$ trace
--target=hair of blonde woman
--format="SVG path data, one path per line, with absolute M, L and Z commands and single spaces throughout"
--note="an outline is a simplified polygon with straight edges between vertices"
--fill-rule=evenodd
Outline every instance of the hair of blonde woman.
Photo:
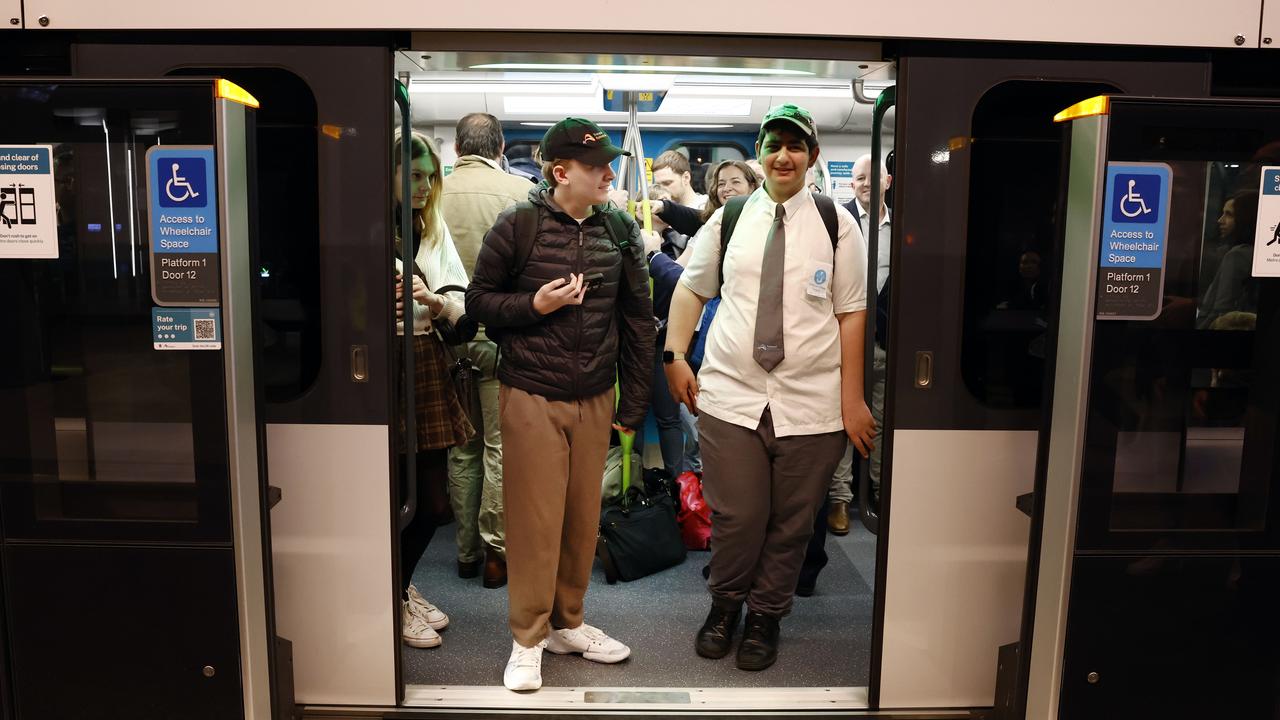
M 443 235 L 440 208 L 443 185 L 443 172 L 439 156 L 431 139 L 415 130 L 411 135 L 410 146 L 411 160 L 416 160 L 426 155 L 431 158 L 433 169 L 429 177 L 429 185 L 427 201 L 422 210 L 414 210 L 414 226 L 419 230 L 419 239 L 427 246 L 433 246 Z M 393 169 L 400 169 L 402 153 L 401 138 L 397 135 L 393 144 Z
M 741 171 L 751 191 L 754 192 L 759 186 L 759 182 L 751 168 L 746 162 L 737 160 L 725 160 L 715 165 L 707 185 L 707 201 L 704 206 L 701 216 L 704 222 L 722 205 L 716 188 L 721 174 L 726 167 L 735 167 Z

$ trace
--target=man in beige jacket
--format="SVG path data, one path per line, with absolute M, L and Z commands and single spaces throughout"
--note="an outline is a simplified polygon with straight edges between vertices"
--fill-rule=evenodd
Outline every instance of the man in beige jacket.
M 484 425 L 469 444 L 451 449 L 449 465 L 451 503 L 457 522 L 458 575 L 464 578 L 477 577 L 484 559 L 484 587 L 497 588 L 507 584 L 502 493 L 502 445 L 498 407 L 499 383 L 496 378 L 497 346 L 482 331 L 462 350 L 481 370 L 479 390 Z M 526 198 L 533 186 L 528 180 L 504 172 L 498 165 L 505 145 L 500 123 L 493 115 L 473 112 L 457 123 L 455 146 L 458 157 L 451 174 L 443 180 L 442 212 L 468 276 L 472 276 L 482 240 L 501 211 Z

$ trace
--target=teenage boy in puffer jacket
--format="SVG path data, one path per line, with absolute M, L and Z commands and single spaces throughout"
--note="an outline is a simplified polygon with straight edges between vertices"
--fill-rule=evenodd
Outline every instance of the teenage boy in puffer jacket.
M 612 428 L 629 433 L 642 426 L 650 391 L 656 330 L 639 227 L 624 214 L 628 237 L 622 248 L 607 231 L 608 193 L 614 175 L 608 163 L 626 152 L 612 144 L 607 134 L 589 120 L 567 118 L 549 129 L 541 142 L 545 182 L 529 193 L 536 216 L 534 242 L 525 259 L 517 249 L 517 217 L 530 217 L 530 209 L 519 205 L 502 213 L 485 238 L 466 297 L 467 313 L 486 326 L 499 343 L 500 416 L 504 446 L 503 468 L 508 562 L 509 623 L 513 636 L 512 651 L 504 672 L 504 685 L 511 690 L 537 690 L 540 686 L 542 649 L 561 654 L 576 653 L 595 662 L 616 663 L 629 657 L 630 648 L 584 622 L 583 603 L 594 557 L 600 510 L 601 481 Z M 619 380 L 621 393 L 615 413 L 614 380 Z

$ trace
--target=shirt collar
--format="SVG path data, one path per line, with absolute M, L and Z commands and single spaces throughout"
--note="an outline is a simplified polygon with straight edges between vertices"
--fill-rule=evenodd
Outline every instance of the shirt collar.
M 810 190 L 803 188 L 783 203 L 786 219 L 791 220 L 807 204 L 811 204 Z M 763 185 L 754 192 L 762 197 L 758 201 L 763 209 L 771 218 L 774 216 L 776 203 L 768 193 Z
M 859 212 L 858 220 L 860 220 L 870 214 L 860 201 L 855 198 L 856 207 L 858 208 Z M 885 217 L 880 224 L 883 225 L 890 223 L 892 210 L 886 207 Z
M 455 168 L 460 165 L 470 164 L 472 162 L 479 162 L 487 165 L 494 169 L 501 171 L 501 166 L 495 160 L 477 155 L 466 155 L 459 157 L 455 164 Z

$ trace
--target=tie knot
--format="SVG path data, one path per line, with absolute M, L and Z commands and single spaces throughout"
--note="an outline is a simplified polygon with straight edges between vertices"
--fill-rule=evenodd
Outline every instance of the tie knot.
M 780 204 L 776 204 L 775 216 L 775 220 L 781 220 L 785 218 L 785 208 L 783 204 L 779 203 Z

